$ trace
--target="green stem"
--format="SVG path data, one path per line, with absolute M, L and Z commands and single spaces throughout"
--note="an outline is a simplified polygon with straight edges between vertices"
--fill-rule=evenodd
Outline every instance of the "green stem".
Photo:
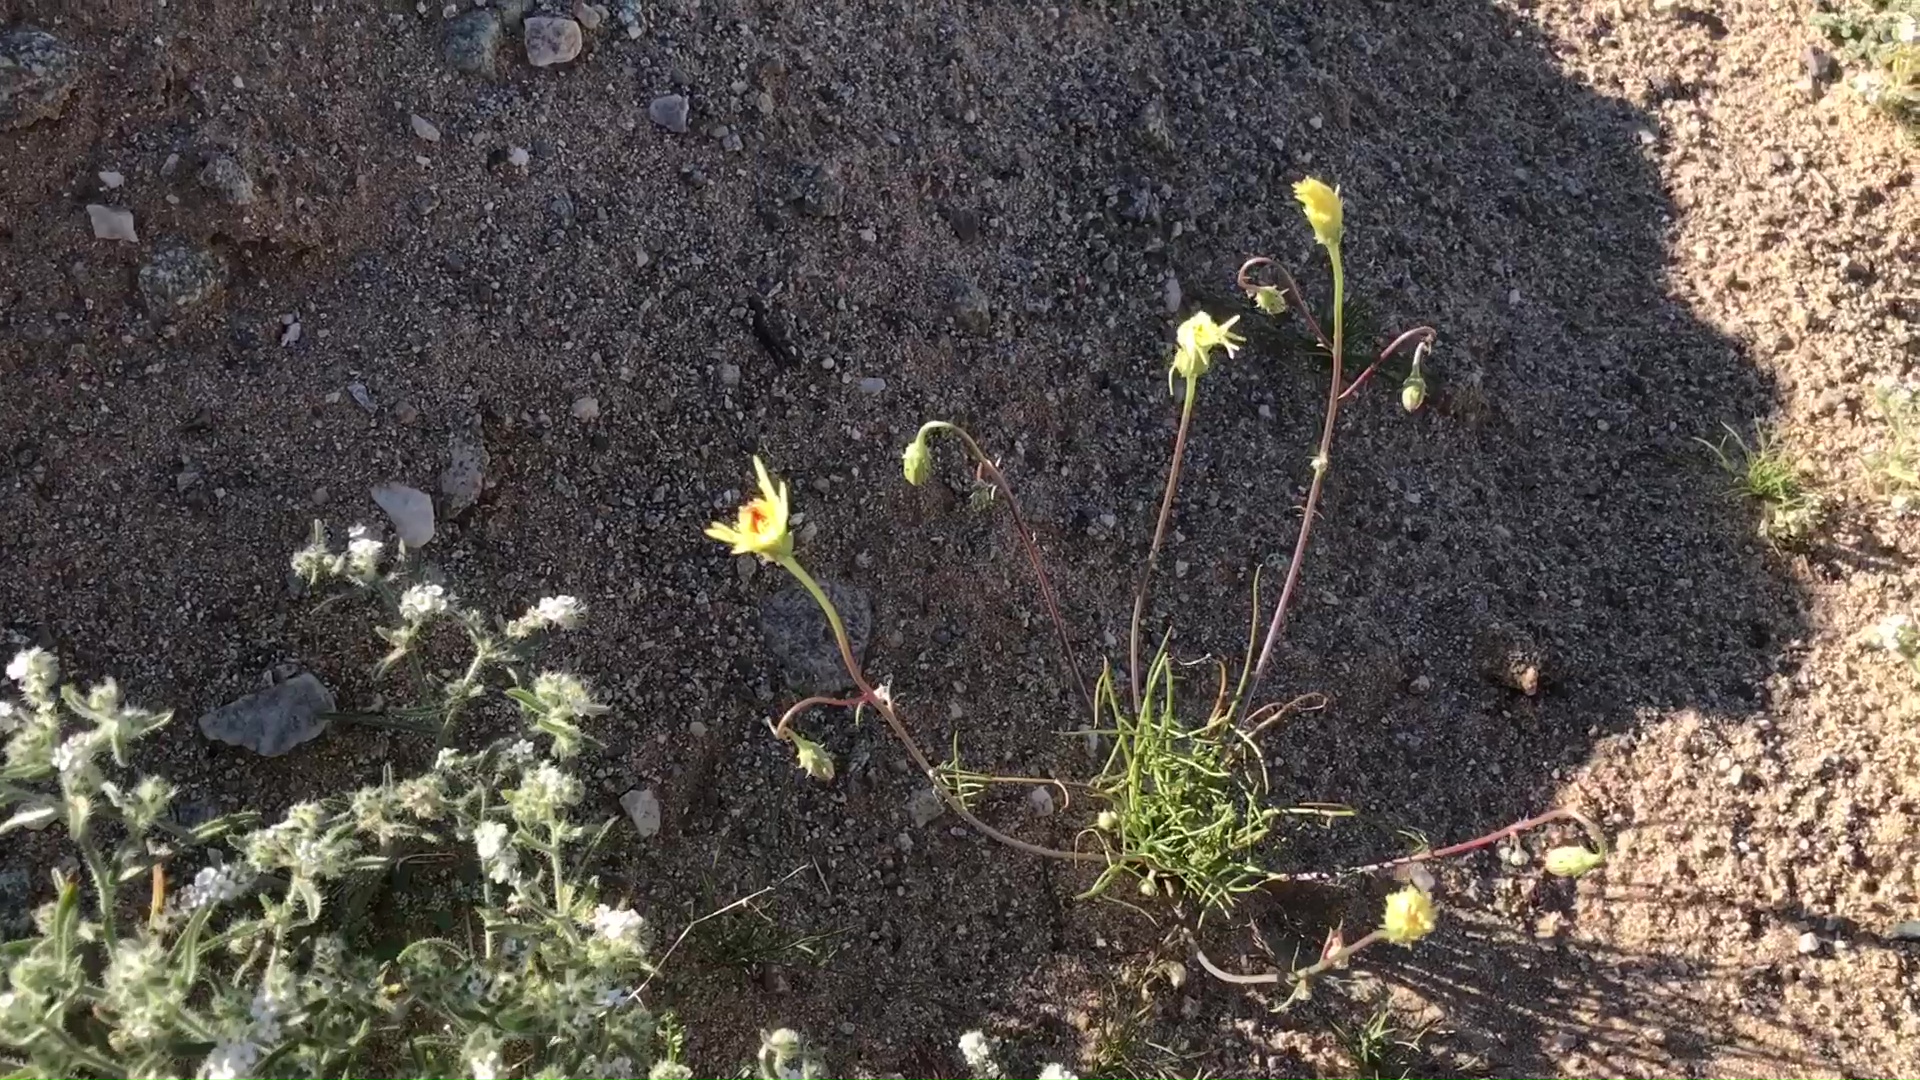
M 1184 400 L 1164 492 L 1149 552 L 1136 593 L 1130 625 L 1129 646 L 1129 675 L 1132 707 L 1135 714 L 1139 714 L 1141 705 L 1140 636 L 1152 578 L 1170 520 L 1183 462 L 1185 448 L 1197 396 L 1198 375 L 1186 376 Z
M 98 847 L 89 836 L 76 839 L 95 889 L 99 908 L 103 940 L 110 942 L 117 941 L 116 886 L 115 879 Z
M 1251 703 L 1257 696 L 1278 640 L 1284 631 L 1287 613 L 1302 569 L 1326 474 L 1330 466 L 1330 455 L 1342 393 L 1344 346 L 1344 274 L 1339 246 L 1330 246 L 1328 250 L 1333 275 L 1333 300 L 1332 371 L 1328 401 L 1318 451 L 1313 461 L 1313 474 L 1302 522 L 1279 600 L 1256 664 L 1246 700 Z
M 490 644 L 475 636 L 475 654 L 462 677 L 455 685 L 460 693 L 448 704 L 446 714 L 441 724 L 436 742 L 436 751 L 446 748 L 453 733 L 453 725 L 471 697 L 472 689 L 482 673 L 487 662 L 491 659 L 492 651 Z

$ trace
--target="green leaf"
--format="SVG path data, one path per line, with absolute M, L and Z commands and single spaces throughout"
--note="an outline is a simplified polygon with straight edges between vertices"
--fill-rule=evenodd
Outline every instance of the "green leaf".
M 503 693 L 534 715 L 542 715 L 547 711 L 536 696 L 526 689 L 518 687 L 504 689 Z
M 59 807 L 49 804 L 43 804 L 16 813 L 4 823 L 0 823 L 0 835 L 20 828 L 34 829 L 43 828 L 59 816 Z

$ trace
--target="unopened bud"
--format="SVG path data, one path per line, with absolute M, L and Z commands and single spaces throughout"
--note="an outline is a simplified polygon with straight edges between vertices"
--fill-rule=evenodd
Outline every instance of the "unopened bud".
M 798 766 L 814 779 L 824 782 L 831 781 L 835 774 L 835 764 L 832 758 L 820 745 L 793 732 L 790 736 L 795 748 Z
M 907 446 L 902 456 L 902 463 L 904 476 L 908 483 L 915 486 L 923 485 L 930 477 L 932 469 L 930 450 L 923 436 L 918 437 Z
M 1286 305 L 1283 291 L 1274 286 L 1267 285 L 1256 288 L 1254 295 L 1254 301 L 1259 310 L 1269 316 L 1277 316 L 1285 313 Z
M 1411 413 L 1416 412 L 1423 406 L 1427 391 L 1425 378 L 1416 371 L 1407 378 L 1401 389 L 1401 402 L 1405 411 Z
M 1096 827 L 1103 831 L 1113 831 L 1118 828 L 1120 821 L 1119 815 L 1115 811 L 1107 810 L 1101 812 L 1096 819 Z
M 1545 856 L 1544 865 L 1549 873 L 1560 877 L 1577 878 L 1602 865 L 1605 860 L 1605 856 L 1584 846 L 1570 845 L 1551 849 Z

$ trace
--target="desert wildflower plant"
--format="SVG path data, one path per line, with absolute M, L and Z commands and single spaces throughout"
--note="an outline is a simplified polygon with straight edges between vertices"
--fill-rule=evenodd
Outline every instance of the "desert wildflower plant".
M 139 743 L 169 723 L 170 715 L 130 705 L 111 679 L 84 689 L 62 680 L 58 659 L 39 648 L 19 653 L 5 669 L 18 696 L 0 696 L 0 723 L 8 737 L 0 803 L 10 814 L 0 830 L 61 828 L 77 853 L 76 870 L 56 869 L 31 935 L 1 945 L 0 1059 L 11 1076 L 241 1077 L 245 1076 L 688 1077 L 646 991 L 662 957 L 652 924 L 588 871 L 610 825 L 581 821 L 582 784 L 568 767 L 589 737 L 582 727 L 606 710 L 578 677 L 532 665 L 541 638 L 580 625 L 585 609 L 572 597 L 547 597 L 513 620 L 489 622 L 442 585 L 418 580 L 406 554 L 357 529 L 337 552 L 319 527 L 293 566 L 311 585 L 336 584 L 380 598 L 388 620 L 378 630 L 390 649 L 379 670 L 413 672 L 416 704 L 357 718 L 436 742 L 426 770 L 291 807 L 271 825 L 246 812 L 185 826 L 173 812 L 174 785 L 133 768 Z M 425 873 L 436 867 L 470 867 L 444 883 L 465 924 L 381 945 L 355 902 L 405 867 Z M 520 716 L 520 730 L 474 749 L 455 748 L 460 718 L 489 698 Z M 442 624 L 465 631 L 472 656 L 457 678 L 432 677 L 415 653 Z
M 962 427 L 937 418 L 922 425 L 901 454 L 901 473 L 910 485 L 924 485 L 937 471 L 933 441 L 949 437 L 963 450 L 989 503 L 1005 505 L 1059 643 L 1066 673 L 1086 710 L 1084 722 L 1059 726 L 1096 734 L 1109 749 L 1099 772 L 1082 782 L 1003 776 L 970 768 L 961 759 L 956 731 L 951 756 L 935 764 L 917 743 L 888 684 L 865 672 L 832 601 L 803 567 L 789 531 L 788 490 L 757 457 L 753 463 L 760 494 L 741 507 L 735 524 L 716 522 L 706 531 L 736 554 L 752 554 L 786 571 L 811 595 L 824 614 L 856 692 L 851 696 L 810 695 L 767 722 L 775 738 L 791 745 L 798 767 L 820 781 L 832 781 L 836 766 L 819 741 L 802 733 L 798 721 L 818 706 L 875 711 L 947 807 L 984 835 L 1030 855 L 1087 865 L 1092 879 L 1085 896 L 1109 895 L 1124 880 L 1143 898 L 1164 897 L 1191 915 L 1194 930 L 1211 914 L 1225 913 L 1243 893 L 1282 881 L 1335 880 L 1380 874 L 1490 846 L 1562 822 L 1585 830 L 1586 843 L 1555 848 L 1545 862 L 1550 873 L 1575 878 L 1605 863 L 1605 834 L 1575 809 L 1557 808 L 1472 840 L 1363 865 L 1325 870 L 1278 870 L 1261 861 L 1262 845 L 1282 820 L 1297 815 L 1332 820 L 1349 812 L 1337 804 L 1280 804 L 1269 787 L 1259 737 L 1289 715 L 1328 704 L 1323 694 L 1267 701 L 1261 693 L 1297 591 L 1333 455 L 1339 413 L 1389 360 L 1406 355 L 1399 403 L 1410 413 L 1425 403 L 1435 331 L 1422 326 L 1393 337 L 1356 377 L 1348 374 L 1344 200 L 1337 188 L 1308 177 L 1293 192 L 1330 269 L 1332 302 L 1323 322 L 1289 273 L 1265 257 L 1246 260 L 1237 277 L 1253 311 L 1220 319 L 1203 309 L 1180 324 L 1166 376 L 1180 411 L 1157 520 L 1134 593 L 1126 657 L 1087 679 L 1038 546 L 1000 464 Z M 1254 619 L 1238 674 L 1213 664 L 1206 709 L 1193 709 L 1181 688 L 1187 680 L 1163 633 L 1150 653 L 1146 624 L 1154 576 L 1171 523 L 1189 434 L 1197 417 L 1202 385 L 1217 363 L 1235 360 L 1246 343 L 1237 324 L 1251 313 L 1271 320 L 1296 315 L 1332 366 L 1322 427 L 1306 466 L 1311 479 L 1286 573 L 1270 613 L 1263 606 L 1256 576 L 1253 594 Z M 1302 997 L 1314 977 L 1383 942 L 1411 947 L 1440 923 L 1438 904 L 1425 890 L 1409 885 L 1389 895 L 1377 925 L 1349 944 L 1335 928 L 1317 962 L 1286 971 L 1245 974 L 1227 971 L 1195 949 L 1206 970 L 1231 984 L 1285 983 Z M 979 792 L 995 784 L 1048 784 L 1089 794 L 1086 822 L 1072 848 L 1056 849 L 1015 837 L 979 818 L 974 805 Z M 960 1047 L 975 1075 L 990 1074 L 992 1043 L 971 1034 Z

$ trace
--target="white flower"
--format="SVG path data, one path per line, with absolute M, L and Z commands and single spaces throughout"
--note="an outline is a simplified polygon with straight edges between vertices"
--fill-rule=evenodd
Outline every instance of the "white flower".
M 219 867 L 207 866 L 197 872 L 192 882 L 169 902 L 177 910 L 190 912 L 205 906 L 229 902 L 243 895 L 251 886 L 257 875 L 251 865 L 243 861 Z
M 631 999 L 631 991 L 625 987 L 611 987 L 600 992 L 596 999 L 599 1006 L 604 1009 L 613 1009 L 621 1006 Z
M 575 630 L 582 622 L 585 612 L 585 604 L 568 594 L 544 598 L 507 626 L 507 632 L 510 637 L 524 638 L 541 629 L 550 628 L 565 630 Z
M 691 1080 L 692 1072 L 684 1063 L 669 1059 L 660 1059 L 655 1062 L 648 1073 L 648 1080 Z M 624 1056 L 613 1059 L 607 1063 L 601 1075 L 611 1078 L 632 1078 L 632 1062 Z
M 524 767 L 533 763 L 537 757 L 537 749 L 531 741 L 526 739 L 519 739 L 504 750 L 502 756 L 508 763 Z
M 505 1071 L 497 1048 L 480 1055 L 476 1055 L 468 1061 L 473 1080 L 499 1080 Z
M 478 856 L 483 860 L 490 860 L 499 855 L 506 845 L 508 830 L 504 823 L 489 821 L 480 824 L 473 829 L 473 836 Z
M 45 650 L 38 647 L 33 647 L 16 654 L 6 668 L 6 675 L 19 685 L 30 698 L 43 698 L 51 692 L 58 680 L 59 668 L 57 658 Z
M 591 924 L 596 933 L 607 940 L 623 944 L 638 944 L 644 930 L 644 918 L 629 908 L 614 909 L 600 903 L 591 919 Z
M 1038 1080 L 1079 1080 L 1077 1075 L 1058 1063 L 1049 1063 L 1043 1067 L 1038 1076 Z
M 434 584 L 420 584 L 408 588 L 401 596 L 398 602 L 398 610 L 401 618 L 410 623 L 418 623 L 445 613 L 449 610 L 452 598 L 441 585 Z
M 216 1044 L 203 1063 L 200 1072 L 206 1080 L 236 1080 L 249 1074 L 261 1056 L 261 1046 L 249 1041 L 224 1040 Z
M 976 1077 L 990 1078 L 1002 1076 L 1000 1067 L 995 1058 L 995 1046 L 993 1040 L 978 1030 L 964 1033 L 959 1039 L 958 1046 L 963 1058 Z
M 96 749 L 96 738 L 94 732 L 83 732 L 69 737 L 54 750 L 52 756 L 53 767 L 64 775 L 71 776 L 83 770 L 90 765 Z
M 384 549 L 382 542 L 373 539 L 367 527 L 358 525 L 351 527 L 344 563 L 344 572 L 350 577 L 363 583 L 368 582 L 378 576 L 380 560 Z
M 531 687 L 532 694 L 549 713 L 560 718 L 587 717 L 598 715 L 607 711 L 607 707 L 594 701 L 589 690 L 581 680 L 570 674 L 548 671 L 537 675 Z
M 570 806 L 578 802 L 582 794 L 580 783 L 548 762 L 544 762 L 525 774 L 513 800 L 516 816 L 532 820 L 551 814 L 564 806 Z

